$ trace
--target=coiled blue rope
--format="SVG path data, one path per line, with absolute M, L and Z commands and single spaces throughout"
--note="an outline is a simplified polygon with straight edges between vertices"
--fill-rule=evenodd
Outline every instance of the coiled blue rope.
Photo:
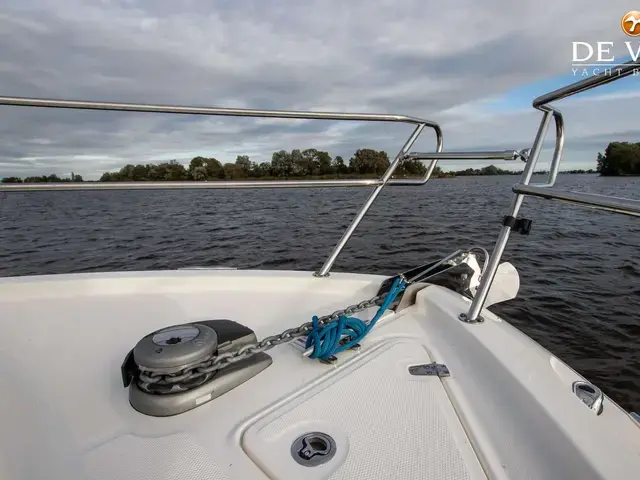
M 368 324 L 358 318 L 341 315 L 337 321 L 326 324 L 323 326 L 318 325 L 318 316 L 312 317 L 313 330 L 308 334 L 305 348 L 313 347 L 313 351 L 309 358 L 316 359 L 327 360 L 332 356 L 345 350 L 350 348 L 363 339 L 374 326 L 378 320 L 397 296 L 405 287 L 405 283 L 401 278 L 397 278 L 394 282 L 386 297 L 373 318 Z M 350 340 L 341 345 L 340 342 L 343 336 L 350 337 Z

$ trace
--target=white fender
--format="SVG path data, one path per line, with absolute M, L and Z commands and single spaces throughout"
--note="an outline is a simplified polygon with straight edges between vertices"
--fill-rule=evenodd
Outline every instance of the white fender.
M 519 289 L 520 282 L 519 275 L 515 267 L 510 262 L 503 262 L 498 267 L 495 277 L 484 304 L 485 308 L 498 303 L 513 299 L 517 296 Z

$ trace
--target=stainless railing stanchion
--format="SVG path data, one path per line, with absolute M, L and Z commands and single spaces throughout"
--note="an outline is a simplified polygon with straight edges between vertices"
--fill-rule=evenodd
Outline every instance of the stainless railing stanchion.
M 561 160 L 564 146 L 564 122 L 563 117 L 560 111 L 551 107 L 540 107 L 541 111 L 546 111 L 548 109 L 552 111 L 556 127 L 556 142 L 553 157 L 550 166 L 547 183 L 536 185 L 545 188 L 549 188 L 554 186 L 559 170 Z
M 319 271 L 315 272 L 313 276 L 322 277 L 328 276 L 330 270 L 336 259 L 359 224 L 381 191 L 384 187 L 398 165 L 404 158 L 426 125 L 425 123 L 417 126 L 400 151 L 396 156 L 381 179 L 382 183 L 376 187 L 343 235 Z M 438 140 L 438 149 L 442 150 L 442 134 L 439 126 L 434 126 Z
M 465 319 L 468 322 L 475 322 L 478 318 L 485 302 L 505 248 L 508 241 L 511 229 L 509 226 L 504 225 L 501 230 L 493 251 L 490 257 L 490 261 L 482 275 L 481 281 L 475 296 Z M 521 183 L 528 184 L 530 180 L 541 151 L 550 121 L 552 117 L 553 113 L 551 109 L 546 109 L 542 118 L 540 124 L 530 155 L 521 178 Z M 516 218 L 525 195 L 516 195 L 512 203 L 509 215 Z

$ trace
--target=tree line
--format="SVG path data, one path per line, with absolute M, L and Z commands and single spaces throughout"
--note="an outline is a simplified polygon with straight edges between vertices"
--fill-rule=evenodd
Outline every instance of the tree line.
M 253 163 L 247 155 L 238 155 L 234 163 L 222 163 L 216 159 L 199 156 L 192 159 L 187 166 L 175 160 L 168 162 L 126 165 L 116 172 L 106 172 L 100 177 L 99 182 L 140 181 L 210 181 L 252 179 L 256 180 L 285 179 L 379 177 L 386 171 L 391 163 L 387 152 L 370 149 L 358 149 L 346 163 L 342 156 L 333 157 L 327 152 L 314 149 L 295 149 L 291 151 L 281 150 L 273 153 L 270 162 Z M 477 175 L 520 175 L 522 171 L 504 170 L 492 165 L 478 169 L 468 168 L 460 171 L 444 172 L 436 165 L 431 177 L 440 178 Z M 82 176 L 72 173 L 70 178 L 60 178 L 56 175 L 34 176 L 23 179 L 16 177 L 4 177 L 1 183 L 74 182 L 83 182 Z M 425 164 L 417 160 L 405 160 L 394 171 L 394 178 L 421 177 L 427 172 Z M 594 173 L 593 170 L 574 170 L 565 173 Z
M 598 152 L 597 163 L 597 170 L 601 175 L 606 176 L 640 175 L 640 143 L 618 142 L 611 142 L 607 147 L 604 154 Z
M 126 165 L 116 172 L 107 172 L 102 175 L 100 181 L 200 181 L 251 179 L 299 178 L 335 176 L 380 176 L 389 167 L 390 161 L 386 152 L 369 149 L 358 149 L 347 164 L 340 155 L 333 158 L 328 152 L 311 149 L 302 150 L 296 149 L 289 152 L 284 150 L 273 152 L 271 162 L 253 163 L 247 155 L 238 155 L 234 163 L 222 163 L 216 159 L 199 156 L 192 159 L 187 167 L 176 161 L 154 164 Z M 426 174 L 426 168 L 421 162 L 413 160 L 402 163 L 396 170 L 397 176 L 419 176 Z
M 3 177 L 0 183 L 55 183 L 78 182 L 84 182 L 83 177 L 72 172 L 70 177 L 59 177 L 55 174 L 38 176 L 34 176 L 26 177 L 23 179 L 19 177 Z

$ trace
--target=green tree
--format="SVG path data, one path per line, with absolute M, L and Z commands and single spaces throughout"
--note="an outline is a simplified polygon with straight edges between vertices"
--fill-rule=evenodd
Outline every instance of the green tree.
M 160 166 L 156 164 L 147 164 L 146 167 L 147 172 L 146 173 L 147 179 L 150 181 L 162 181 L 164 178 L 164 172 Z
M 169 181 L 185 181 L 188 177 L 188 173 L 184 166 L 180 163 L 175 160 L 172 160 L 168 163 L 159 164 L 164 167 L 165 171 L 164 180 Z
M 604 176 L 635 175 L 640 174 L 640 143 L 618 142 L 611 142 L 607 147 L 604 154 L 598 153 L 597 158 L 597 171 Z
M 206 180 L 206 169 L 207 165 L 206 158 L 199 156 L 194 158 L 190 161 L 187 171 L 188 169 L 189 176 L 195 180 Z M 199 178 L 195 179 L 197 175 Z M 197 171 L 197 174 L 193 173 Z
M 271 162 L 272 172 L 273 176 L 284 177 L 291 176 L 294 170 L 294 162 L 292 154 L 283 150 L 273 153 Z
M 190 169 L 189 174 L 190 177 L 195 181 L 203 181 L 207 180 L 207 171 L 205 166 L 197 166 L 192 169 Z
M 349 173 L 349 167 L 345 164 L 344 159 L 340 156 L 336 156 L 332 163 L 332 168 L 335 173 L 340 174 L 345 174 Z
M 264 177 L 272 176 L 272 167 L 271 163 L 267 162 L 263 162 L 259 164 L 253 162 L 252 167 L 251 176 L 259 178 Z
M 117 178 L 117 173 L 113 172 L 106 172 L 104 173 L 103 173 L 99 180 L 101 182 L 109 182 L 118 181 Z
M 332 159 L 329 153 L 325 151 L 320 151 L 316 149 L 306 149 L 303 153 L 308 159 L 308 175 L 325 175 L 334 173 L 332 166 Z
M 406 160 L 401 162 L 399 166 L 395 169 L 394 174 L 396 176 L 423 176 L 426 172 L 426 168 L 422 162 L 418 160 Z
M 300 150 L 296 150 L 292 151 L 292 153 L 296 167 L 295 174 L 302 176 L 309 176 L 317 174 L 318 170 L 316 163 L 316 155 L 318 152 L 317 150 L 312 148 L 313 149 L 306 149 L 300 154 Z
M 249 177 L 252 169 L 252 164 L 248 155 L 238 155 L 236 159 L 235 164 L 238 168 L 236 168 L 236 173 L 241 174 L 244 178 Z
M 369 174 L 373 173 L 382 175 L 389 166 L 390 162 L 387 153 L 383 151 L 376 151 L 372 149 L 358 149 L 350 160 L 350 167 L 355 173 L 364 174 Z
M 217 159 L 198 156 L 191 160 L 188 169 L 188 176 L 193 179 L 195 179 L 194 175 L 198 177 L 198 180 L 207 180 L 224 179 L 225 177 L 223 166 Z M 203 170 L 206 172 L 204 178 L 202 176 Z M 197 174 L 195 172 L 198 167 L 200 167 Z
M 299 149 L 293 149 L 289 155 L 291 164 L 291 176 L 300 176 L 311 175 L 310 171 L 312 171 L 308 163 L 309 159 L 303 155 Z
M 495 166 L 493 165 L 489 165 L 491 166 L 484 167 L 481 169 L 482 175 L 499 175 L 501 172 L 501 170 Z
M 223 167 L 224 174 L 226 180 L 233 180 L 238 178 L 242 176 L 243 174 L 242 168 L 236 164 L 232 163 L 226 163 Z

